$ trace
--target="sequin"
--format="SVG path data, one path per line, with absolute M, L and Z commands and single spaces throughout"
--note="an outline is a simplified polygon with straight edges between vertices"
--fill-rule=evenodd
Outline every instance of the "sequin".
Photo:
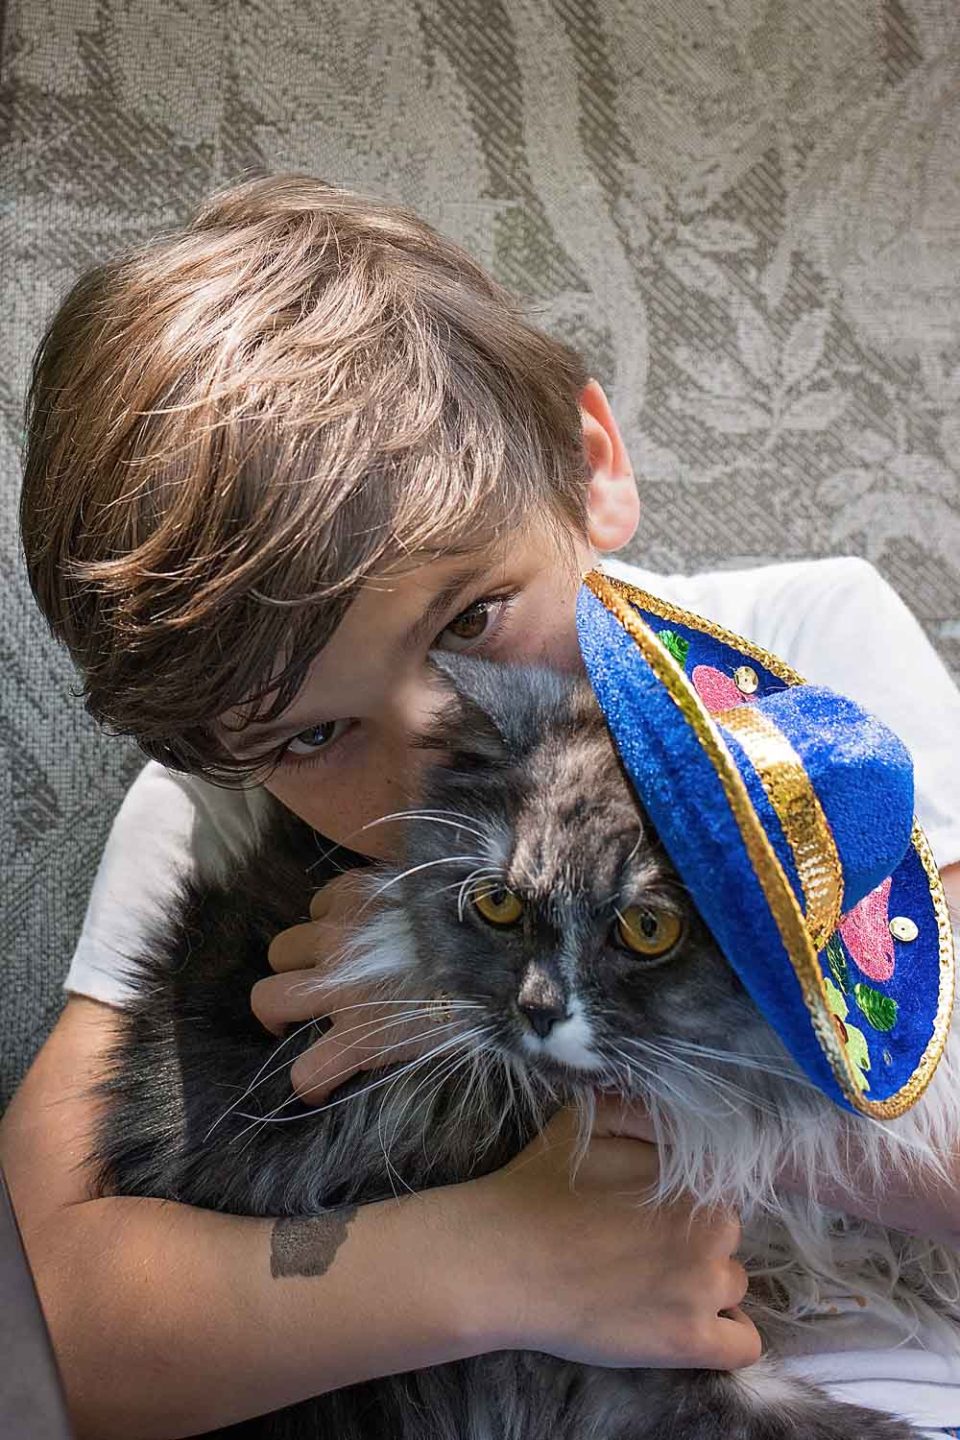
M 889 926 L 890 934 L 897 940 L 904 943 L 908 943 L 917 939 L 919 932 L 918 926 L 912 918 L 904 916 L 895 916 L 890 919 Z
M 754 695 L 759 686 L 759 678 L 757 672 L 752 667 L 744 665 L 735 669 L 733 678 L 738 690 L 745 695 Z

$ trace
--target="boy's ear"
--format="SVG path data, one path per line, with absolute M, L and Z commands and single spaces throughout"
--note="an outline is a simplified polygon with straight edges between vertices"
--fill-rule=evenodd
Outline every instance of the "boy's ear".
M 580 398 L 584 450 L 589 470 L 587 501 L 587 527 L 589 543 L 600 552 L 614 551 L 627 544 L 637 529 L 640 510 L 636 483 L 628 453 L 604 392 L 598 381 L 592 380 L 583 388 Z

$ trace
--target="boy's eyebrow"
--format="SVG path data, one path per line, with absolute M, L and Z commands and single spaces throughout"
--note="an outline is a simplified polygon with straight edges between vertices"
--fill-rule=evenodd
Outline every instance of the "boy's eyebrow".
M 454 574 L 429 603 L 421 615 L 408 630 L 400 644 L 404 650 L 414 650 L 425 640 L 433 637 L 433 633 L 455 600 L 466 587 L 483 576 L 490 567 L 488 563 L 477 563 Z
M 430 601 L 423 612 L 407 631 L 400 643 L 403 650 L 413 650 L 426 638 L 430 638 L 449 608 L 467 585 L 471 584 L 487 573 L 490 563 L 478 563 L 459 571 L 451 577 Z M 234 756 L 240 760 L 253 756 L 265 741 L 277 737 L 294 735 L 301 726 L 286 715 L 281 715 L 274 722 L 260 726 L 253 724 L 244 727 L 242 745 L 233 749 Z

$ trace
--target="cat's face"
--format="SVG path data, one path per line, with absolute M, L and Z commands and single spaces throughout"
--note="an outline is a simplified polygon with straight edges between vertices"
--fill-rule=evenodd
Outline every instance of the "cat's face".
M 483 1028 L 485 1044 L 566 1081 L 633 1089 L 635 1076 L 654 1067 L 664 1046 L 681 1065 L 695 1063 L 698 1047 L 736 1054 L 753 1032 L 767 1033 L 764 1023 L 717 948 L 633 797 L 587 682 L 548 672 L 461 660 L 443 665 L 460 694 L 460 709 L 436 738 L 451 750 L 449 762 L 432 772 L 421 818 L 410 821 L 406 877 L 396 886 L 414 932 L 419 982 L 433 991 L 476 1003 L 470 1023 Z

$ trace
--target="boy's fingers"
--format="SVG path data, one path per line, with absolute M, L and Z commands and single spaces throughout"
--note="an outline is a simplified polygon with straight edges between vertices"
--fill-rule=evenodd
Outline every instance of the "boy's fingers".
M 718 1320 L 715 1368 L 726 1369 L 737 1369 L 756 1363 L 762 1356 L 762 1340 L 754 1324 L 738 1306 L 724 1312 Z
M 344 932 L 342 924 L 334 919 L 322 919 L 303 923 L 291 927 L 275 936 L 268 948 L 267 956 L 271 969 L 279 973 L 295 970 L 301 970 L 314 966 L 324 966 L 343 948 Z
M 404 1038 L 404 1028 L 399 1025 L 387 1027 L 382 1022 L 381 1026 L 372 1026 L 340 1041 L 336 1027 L 299 1057 L 291 1069 L 291 1082 L 294 1090 L 304 1103 L 315 1105 L 322 1103 L 333 1091 L 359 1072 L 384 1068 L 414 1059 L 423 1054 L 424 1038 L 416 1039 L 406 1026 L 408 1038 Z M 344 1032 L 351 1027 L 344 1025 Z
M 322 981 L 312 969 L 270 976 L 256 982 L 251 991 L 251 1007 L 255 1016 L 266 1029 L 279 1035 L 287 1025 L 328 1014 L 334 1006 L 349 1003 L 344 991 L 338 992 L 335 999 L 329 988 L 325 988 Z
M 322 888 L 315 892 L 310 903 L 310 915 L 313 920 L 334 918 L 344 916 L 362 906 L 368 897 L 369 879 L 365 879 L 363 870 L 348 871 L 325 884 Z

